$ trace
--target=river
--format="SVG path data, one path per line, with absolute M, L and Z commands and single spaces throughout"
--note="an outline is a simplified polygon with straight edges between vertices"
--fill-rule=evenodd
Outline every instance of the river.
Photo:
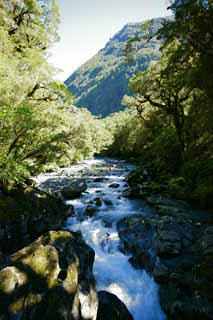
M 61 170 L 57 173 L 42 175 L 37 178 L 38 184 L 45 186 L 45 181 L 52 181 L 54 183 L 68 177 L 84 177 L 87 181 L 88 189 L 78 199 L 66 201 L 66 205 L 73 205 L 75 209 L 75 217 L 68 218 L 64 227 L 65 230 L 76 231 L 81 231 L 84 239 L 95 251 L 94 273 L 96 280 L 98 290 L 106 290 L 116 295 L 125 303 L 135 320 L 162 320 L 166 318 L 160 306 L 158 296 L 158 286 L 150 275 L 145 270 L 136 270 L 129 261 L 130 256 L 123 254 L 120 250 L 120 245 L 119 236 L 116 227 L 117 222 L 122 218 L 134 214 L 140 214 L 145 216 L 150 214 L 150 210 L 142 200 L 131 200 L 123 197 L 122 192 L 126 187 L 125 176 L 135 167 L 123 161 L 101 158 L 83 161 L 77 165 Z M 95 206 L 95 213 L 93 217 L 89 217 L 84 214 L 88 206 L 92 207 L 94 203 L 99 204 Z

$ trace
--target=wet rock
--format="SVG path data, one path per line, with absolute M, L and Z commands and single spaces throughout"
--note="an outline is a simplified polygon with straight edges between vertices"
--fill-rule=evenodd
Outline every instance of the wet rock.
M 181 235 L 178 231 L 175 225 L 170 224 L 169 227 L 173 229 L 168 229 L 168 225 L 162 224 L 162 225 L 158 227 L 157 234 L 157 252 L 159 256 L 161 256 L 168 257 L 180 254 L 182 248 L 181 243 Z
M 86 180 L 81 178 L 82 179 L 73 179 L 68 185 L 63 188 L 62 188 L 61 192 L 64 199 L 72 199 L 77 197 L 81 195 L 81 193 L 85 192 L 87 188 Z
M 129 198 L 133 197 L 133 193 L 131 188 L 129 188 L 125 189 L 122 193 L 123 198 L 124 197 Z
M 147 168 L 139 168 L 137 169 L 132 171 L 127 175 L 126 180 L 127 181 L 130 186 L 131 184 L 131 186 L 139 183 L 139 184 L 147 181 L 148 179 L 149 181 L 149 173 Z
M 102 200 L 98 197 L 97 196 L 94 200 L 96 206 L 101 206 L 102 204 Z
M 161 306 L 169 319 L 212 319 L 213 310 L 212 306 L 213 276 L 213 226 L 207 224 L 209 220 L 209 215 L 204 212 L 202 214 L 194 210 L 185 204 L 181 204 L 167 197 L 152 193 L 148 198 L 148 201 L 156 210 L 157 215 L 149 219 L 137 216 L 125 218 L 122 223 L 118 223 L 119 236 L 122 244 L 121 251 L 132 254 L 130 261 L 135 267 L 147 270 L 155 279 L 159 283 L 160 287 L 159 293 Z M 144 228 L 144 222 L 151 226 L 152 233 L 149 228 Z M 130 188 L 131 192 L 136 189 Z M 148 241 L 144 235 L 148 236 Z
M 14 252 L 34 240 L 43 233 L 53 229 L 57 230 L 62 227 L 66 218 L 74 214 L 74 210 L 72 206 L 67 206 L 59 199 L 43 191 L 41 191 L 35 188 L 20 188 L 11 190 L 8 194 L 1 197 L 0 200 L 0 249 L 3 253 Z
M 202 274 L 203 279 L 203 283 L 205 283 L 204 287 L 203 288 L 207 295 L 210 296 L 213 291 L 213 227 L 212 225 L 207 227 L 206 227 L 199 241 L 201 251 L 201 255 L 202 259 L 200 264 L 198 267 L 198 274 Z
M 125 197 L 139 199 L 145 199 L 160 192 L 164 192 L 164 186 L 160 184 L 152 182 L 146 182 L 142 184 L 136 184 L 123 191 L 123 196 Z
M 182 319 L 185 320 L 199 320 L 201 319 L 208 320 L 212 319 L 212 316 L 213 308 L 210 307 L 208 301 L 204 298 L 200 296 L 196 296 L 192 299 L 187 299 L 187 297 L 183 297 L 178 299 L 172 305 L 172 309 L 170 313 L 170 318 L 176 320 Z
M 103 182 L 108 178 L 104 177 L 97 177 L 92 180 L 95 182 Z
M 163 205 L 158 204 L 160 205 L 155 205 L 155 207 L 158 213 L 159 214 L 163 216 L 178 216 L 180 214 L 182 210 L 178 207 L 173 206 L 164 204 L 165 205 L 161 204 Z
M 115 295 L 111 293 L 104 291 L 99 291 L 98 293 L 99 303 L 97 320 L 133 320 L 132 316 L 123 302 Z
M 109 185 L 109 188 L 118 188 L 120 186 L 119 183 L 113 183 Z
M 48 320 L 52 319 L 63 320 L 68 320 L 72 314 L 72 319 L 79 319 L 81 314 L 84 320 L 89 315 L 91 319 L 95 320 L 97 315 L 98 301 L 95 289 L 95 283 L 92 270 L 94 259 L 94 252 L 91 248 L 87 246 L 78 233 L 62 231 L 56 232 L 51 230 L 31 244 L 10 257 L 11 261 L 11 265 L 0 271 L 0 298 L 1 302 L 0 309 L 1 319 L 28 319 L 32 320 L 43 319 Z
M 155 265 L 153 271 L 153 275 L 155 279 L 158 283 L 168 283 L 169 277 L 169 269 L 162 261 L 158 256 L 156 259 Z
M 212 320 L 213 309 L 212 304 L 210 304 L 208 300 L 197 292 L 196 294 L 192 295 L 190 288 L 184 292 L 184 289 L 179 287 L 177 283 L 173 282 L 169 282 L 161 285 L 159 291 L 159 295 L 161 304 L 164 310 L 167 315 L 168 319 L 181 320 L 202 320 L 200 319 L 208 320 Z
M 93 217 L 96 213 L 96 209 L 97 210 L 93 205 L 88 205 L 85 210 L 85 215 L 89 217 Z
M 131 262 L 135 267 L 144 269 L 148 271 L 152 270 L 155 262 L 154 243 L 155 226 L 151 225 L 150 221 L 139 215 L 134 215 L 125 218 L 118 222 L 117 227 L 119 235 L 122 245 L 121 250 L 124 252 L 131 253 L 133 256 Z
M 208 257 L 213 257 L 213 225 L 206 227 L 201 237 L 201 245 L 202 251 L 204 256 Z
M 108 198 L 104 198 L 103 200 L 106 205 L 111 205 L 114 203 Z
M 157 195 L 152 195 L 146 198 L 147 203 L 150 205 L 155 207 L 163 205 L 162 206 L 166 205 L 164 206 L 177 207 L 178 205 L 178 203 L 174 200 L 170 198 L 163 196 L 160 194 L 155 194 Z

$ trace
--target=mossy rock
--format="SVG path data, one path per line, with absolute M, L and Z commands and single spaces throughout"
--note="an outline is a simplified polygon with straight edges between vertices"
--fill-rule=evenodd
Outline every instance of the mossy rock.
M 7 254 L 23 247 L 28 243 L 36 239 L 40 235 L 52 229 L 58 229 L 63 226 L 65 220 L 68 216 L 72 215 L 74 211 L 72 206 L 67 206 L 60 200 L 40 190 L 32 188 L 19 188 L 10 190 L 7 194 L 2 194 L 0 198 L 0 251 L 1 251 Z
M 94 253 L 92 249 L 86 245 L 86 244 L 78 233 L 72 233 L 65 231 L 51 231 L 40 237 L 34 242 L 11 256 L 10 259 L 12 266 L 4 268 L 0 272 L 0 313 L 2 317 L 9 314 L 11 318 L 15 318 L 24 317 L 31 320 L 36 320 L 40 318 L 48 320 L 68 320 L 72 311 L 72 305 L 79 290 L 80 280 L 88 283 L 89 295 L 91 288 L 94 288 L 94 279 L 92 275 L 92 268 L 94 260 Z M 95 305 L 98 301 L 94 301 Z

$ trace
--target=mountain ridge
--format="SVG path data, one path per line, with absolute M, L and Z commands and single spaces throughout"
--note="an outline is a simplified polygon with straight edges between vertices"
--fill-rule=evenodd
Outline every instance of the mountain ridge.
M 136 49 L 134 54 L 135 56 L 131 62 L 128 62 L 124 53 L 127 41 L 136 36 L 142 38 L 144 34 L 142 28 L 149 20 L 143 21 L 145 22 L 128 23 L 109 40 L 103 48 L 98 51 L 98 53 L 87 61 L 68 77 L 65 83 L 73 95 L 75 104 L 79 107 L 85 107 L 95 115 L 103 117 L 107 116 L 110 114 L 124 109 L 121 103 L 123 96 L 128 93 L 128 84 L 129 80 L 132 76 L 140 71 L 145 70 L 150 62 L 153 61 L 159 60 L 160 56 L 159 48 L 160 46 L 160 41 L 155 38 L 145 45 L 139 42 L 134 45 Z M 155 31 L 160 27 L 164 18 L 153 18 L 152 30 Z

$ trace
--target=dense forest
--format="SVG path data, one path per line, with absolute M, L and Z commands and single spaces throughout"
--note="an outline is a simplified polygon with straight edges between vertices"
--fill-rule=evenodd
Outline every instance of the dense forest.
M 0 179 L 2 187 L 25 181 L 30 175 L 59 166 L 66 166 L 77 160 L 92 156 L 95 152 L 99 152 L 104 144 L 108 139 L 108 134 L 105 130 L 103 125 L 85 109 L 77 109 L 73 104 L 71 95 L 64 84 L 53 79 L 57 70 L 47 62 L 49 49 L 54 42 L 58 40 L 57 28 L 59 21 L 59 13 L 55 1 L 26 1 L 1 1 L 0 8 L 0 35 L 1 39 L 0 48 L 0 94 L 1 98 L 0 107 Z
M 0 320 L 20 319 L 43 320 L 136 320 L 147 319 L 166 320 L 212 319 L 213 309 L 212 287 L 213 229 L 212 223 L 213 191 L 213 0 L 169 0 L 172 16 L 150 20 L 139 24 L 128 24 L 110 40 L 98 54 L 74 73 L 65 83 L 56 80 L 58 69 L 49 63 L 49 57 L 53 44 L 59 40 L 58 28 L 60 21 L 59 9 L 55 0 L 0 0 Z
M 139 73 L 130 80 L 129 89 L 134 96 L 125 96 L 123 100 L 129 108 L 122 112 L 114 114 L 105 120 L 113 135 L 114 141 L 109 150 L 116 156 L 126 157 L 127 156 L 138 157 L 153 164 L 158 172 L 160 182 L 166 185 L 176 197 L 194 201 L 205 207 L 212 208 L 213 190 L 213 117 L 212 109 L 213 103 L 212 89 L 213 85 L 213 66 L 212 62 L 213 50 L 213 32 L 211 22 L 213 18 L 213 7 L 211 1 L 174 1 L 170 8 L 175 16 L 174 20 L 163 21 L 163 26 L 154 34 L 162 43 L 160 50 L 161 58 L 159 62 L 151 63 L 148 69 Z
M 101 81 L 102 85 L 97 96 L 103 96 L 110 87 L 96 74 L 108 74 L 107 70 L 114 64 L 111 53 L 116 50 L 118 69 L 136 71 L 139 65 L 142 70 L 131 78 L 128 89 L 122 103 L 128 107 L 124 110 L 101 120 L 91 115 L 88 110 L 74 107 L 72 95 L 64 84 L 53 79 L 57 70 L 47 62 L 49 48 L 58 39 L 57 28 L 59 21 L 59 13 L 55 2 L 47 1 L 24 1 L 2 1 L 0 23 L 1 40 L 0 55 L 1 98 L 0 121 L 1 125 L 0 138 L 0 175 L 1 185 L 4 186 L 25 181 L 30 175 L 43 171 L 51 170 L 59 166 L 66 166 L 78 160 L 89 157 L 103 151 L 110 155 L 122 157 L 132 157 L 152 163 L 156 167 L 160 181 L 181 198 L 196 200 L 206 207 L 212 206 L 213 148 L 212 87 L 213 83 L 212 46 L 212 4 L 205 1 L 174 1 L 170 7 L 176 19 L 155 20 L 142 24 L 140 33 L 137 25 L 127 26 L 89 63 L 95 66 L 90 73 L 90 81 Z M 97 61 L 103 54 L 108 60 L 103 71 L 99 70 Z M 124 80 L 118 81 L 119 72 L 115 70 L 115 78 L 109 82 L 123 85 Z M 112 105 L 107 112 L 101 103 L 94 113 L 99 113 L 102 107 L 103 114 L 110 113 Z M 90 64 L 86 64 L 82 69 L 81 80 L 84 70 Z M 144 70 L 145 64 L 151 60 L 150 65 Z M 160 53 L 157 52 L 160 44 Z M 154 50 L 152 55 L 149 50 Z

